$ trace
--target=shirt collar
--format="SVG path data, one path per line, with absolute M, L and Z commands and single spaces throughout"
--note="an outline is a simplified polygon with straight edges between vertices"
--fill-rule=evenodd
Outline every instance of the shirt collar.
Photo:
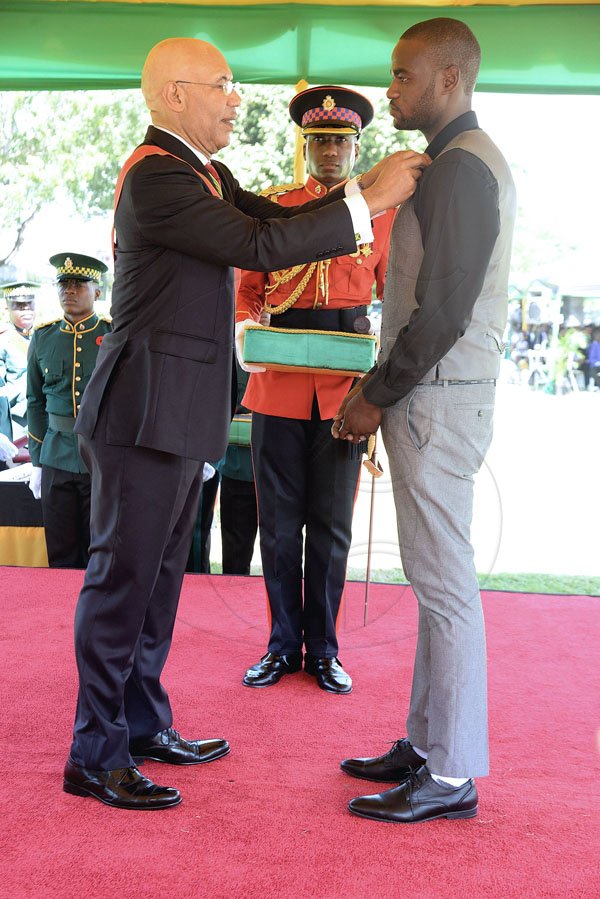
M 182 143 L 205 165 L 210 162 L 210 158 L 206 156 L 190 144 L 178 134 L 158 125 L 154 125 L 155 129 L 165 132 L 178 140 Z
M 476 115 L 474 111 L 471 110 L 462 114 L 453 120 L 440 131 L 434 138 L 425 151 L 433 161 L 437 157 L 449 142 L 459 134 L 465 131 L 474 130 L 479 128 Z

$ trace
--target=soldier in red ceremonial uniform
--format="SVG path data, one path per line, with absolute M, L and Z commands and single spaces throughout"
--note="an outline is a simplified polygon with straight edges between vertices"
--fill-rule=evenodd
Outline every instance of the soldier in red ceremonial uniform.
M 253 371 L 243 402 L 253 413 L 252 448 L 259 513 L 261 555 L 269 605 L 271 631 L 266 655 L 246 672 L 243 684 L 260 688 L 278 682 L 284 675 L 301 670 L 305 645 L 304 667 L 328 693 L 350 693 L 353 683 L 339 662 L 336 624 L 344 586 L 351 535 L 352 514 L 360 470 L 360 452 L 330 438 L 330 425 L 340 403 L 353 385 L 351 376 L 305 372 Z M 257 323 L 263 309 L 271 315 L 270 327 L 360 332 L 370 328 L 366 315 L 375 283 L 377 296 L 382 297 L 394 211 L 389 211 L 373 220 L 374 243 L 361 246 L 354 253 L 270 273 L 243 272 L 236 302 L 236 335 L 242 334 L 246 323 Z M 358 155 L 360 132 L 374 117 L 369 99 L 354 91 L 328 84 L 300 92 L 290 103 L 290 117 L 303 130 L 308 177 L 305 183 L 268 188 L 264 193 L 280 205 L 293 206 L 320 197 L 348 180 Z

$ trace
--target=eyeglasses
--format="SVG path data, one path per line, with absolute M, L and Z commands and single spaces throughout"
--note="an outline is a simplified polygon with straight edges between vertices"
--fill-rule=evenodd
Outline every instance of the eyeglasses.
M 212 88 L 221 89 L 226 96 L 230 96 L 234 91 L 239 94 L 241 89 L 241 85 L 240 82 L 234 82 L 230 80 L 225 81 L 218 84 L 200 82 L 181 80 L 176 80 L 175 84 L 191 84 L 195 85 L 208 86 Z

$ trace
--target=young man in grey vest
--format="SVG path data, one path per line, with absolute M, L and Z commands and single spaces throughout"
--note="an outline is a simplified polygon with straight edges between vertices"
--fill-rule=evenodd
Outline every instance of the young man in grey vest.
M 377 366 L 352 390 L 333 424 L 333 437 L 356 441 L 375 432 L 381 424 L 393 482 L 403 567 L 419 603 L 419 628 L 406 735 L 383 756 L 343 760 L 340 767 L 351 776 L 400 786 L 350 801 L 350 812 L 366 818 L 408 823 L 439 818 L 468 818 L 477 815 L 478 799 L 473 778 L 488 774 L 486 659 L 484 622 L 470 539 L 474 480 L 491 442 L 496 379 L 499 372 L 507 310 L 507 288 L 516 194 L 508 165 L 488 136 L 479 129 L 471 104 L 481 53 L 473 33 L 459 20 L 438 18 L 417 24 L 403 34 L 392 55 L 392 82 L 387 93 L 395 128 L 403 130 L 420 129 L 429 141 L 427 152 L 432 160 L 412 198 L 401 207 L 393 228 L 383 307 L 382 348 Z

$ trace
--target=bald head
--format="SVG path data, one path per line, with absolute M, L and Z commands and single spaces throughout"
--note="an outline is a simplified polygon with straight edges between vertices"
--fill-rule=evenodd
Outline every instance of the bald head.
M 145 101 L 153 116 L 163 110 L 163 91 L 168 82 L 182 80 L 197 81 L 210 76 L 216 67 L 227 73 L 228 67 L 224 57 L 214 45 L 202 40 L 190 38 L 171 38 L 162 41 L 153 47 L 147 57 L 142 71 L 141 88 Z
M 209 156 L 229 143 L 240 100 L 237 91 L 227 94 L 223 88 L 232 80 L 232 73 L 222 53 L 213 45 L 205 41 L 191 38 L 169 38 L 155 45 L 147 56 L 142 73 L 141 88 L 154 124 L 165 128 L 179 135 L 202 152 Z

